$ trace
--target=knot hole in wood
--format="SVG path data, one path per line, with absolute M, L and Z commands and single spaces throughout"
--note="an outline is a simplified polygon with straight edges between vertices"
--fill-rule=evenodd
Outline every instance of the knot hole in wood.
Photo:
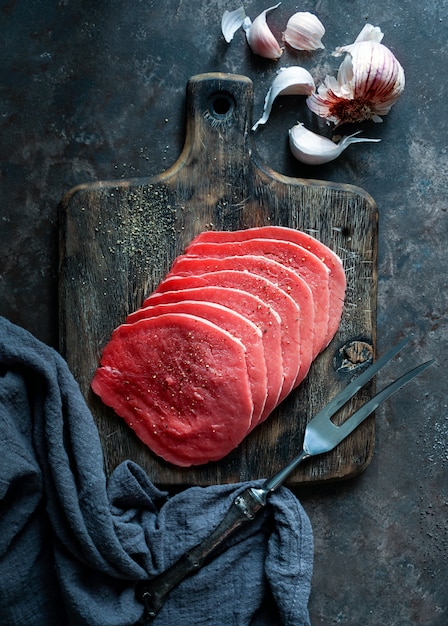
M 337 371 L 350 373 L 357 369 L 363 368 L 372 362 L 373 358 L 373 346 L 366 341 L 360 340 L 351 340 L 343 345 L 336 354 L 335 361 L 335 367 Z

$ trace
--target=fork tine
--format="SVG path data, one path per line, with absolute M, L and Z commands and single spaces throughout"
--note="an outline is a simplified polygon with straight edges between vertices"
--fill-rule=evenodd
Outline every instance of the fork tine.
M 382 403 L 386 400 L 393 394 L 434 363 L 434 358 L 410 370 L 384 388 L 372 398 L 368 401 L 341 425 L 335 427 L 340 430 L 340 435 L 344 438 L 378 407 Z
M 373 378 L 378 371 L 385 365 L 409 342 L 409 338 L 405 338 L 377 360 L 352 381 L 331 401 L 317 414 L 315 419 L 318 417 L 327 418 L 332 416 L 352 397 L 369 381 Z

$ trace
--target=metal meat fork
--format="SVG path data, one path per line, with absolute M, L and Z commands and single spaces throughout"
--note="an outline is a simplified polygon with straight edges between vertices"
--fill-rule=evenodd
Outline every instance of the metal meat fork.
M 137 598 L 145 607 L 144 619 L 150 621 L 156 616 L 169 592 L 186 577 L 198 570 L 213 553 L 237 529 L 254 518 L 258 511 L 266 505 L 269 494 L 275 491 L 299 465 L 304 459 L 331 451 L 368 417 L 380 404 L 432 364 L 434 360 L 427 361 L 409 371 L 383 389 L 340 425 L 335 425 L 330 418 L 369 381 L 387 363 L 405 346 L 409 339 L 405 339 L 361 373 L 310 421 L 306 427 L 302 450 L 292 461 L 276 474 L 264 482 L 261 487 L 248 487 L 235 498 L 230 509 L 215 530 L 199 544 L 184 555 L 164 572 L 150 580 L 139 582 L 136 590 Z

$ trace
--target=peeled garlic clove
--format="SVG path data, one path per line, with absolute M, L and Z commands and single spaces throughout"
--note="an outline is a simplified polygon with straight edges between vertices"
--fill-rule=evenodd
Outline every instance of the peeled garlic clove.
M 221 23 L 221 27 L 222 33 L 227 43 L 231 42 L 237 30 L 242 26 L 246 16 L 245 10 L 243 6 L 233 11 L 225 11 L 222 17 Z
M 258 120 L 252 128 L 255 132 L 258 126 L 267 122 L 271 111 L 274 100 L 281 95 L 303 95 L 308 96 L 315 91 L 315 84 L 312 76 L 305 68 L 298 66 L 291 66 L 293 67 L 281 68 L 272 83 L 270 88 L 267 93 L 265 100 L 263 113 L 262 117 Z
M 370 119 L 376 122 L 382 122 L 381 116 L 386 115 L 404 90 L 405 82 L 404 70 L 392 52 L 380 42 L 383 37 L 380 29 L 366 24 L 354 44 L 337 48 L 335 55 L 346 54 L 338 70 L 337 80 L 328 76 L 322 85 L 307 100 L 307 105 L 314 113 L 337 124 L 359 122 Z
M 313 50 L 325 48 L 321 40 L 325 33 L 325 29 L 321 21 L 314 14 L 307 12 L 297 12 L 289 19 L 283 37 L 284 41 L 297 50 Z
M 267 9 L 255 18 L 253 22 L 247 16 L 244 21 L 243 25 L 248 43 L 253 52 L 265 58 L 274 60 L 279 59 L 283 52 L 268 25 L 266 21 L 266 14 L 270 11 L 278 7 L 281 3 L 280 1 L 278 4 Z
M 303 163 L 315 165 L 327 163 L 337 158 L 350 144 L 364 142 L 379 142 L 379 139 L 369 139 L 356 137 L 360 131 L 349 136 L 344 136 L 337 144 L 326 137 L 317 134 L 305 128 L 302 123 L 299 123 L 289 130 L 289 143 L 291 151 L 295 158 Z

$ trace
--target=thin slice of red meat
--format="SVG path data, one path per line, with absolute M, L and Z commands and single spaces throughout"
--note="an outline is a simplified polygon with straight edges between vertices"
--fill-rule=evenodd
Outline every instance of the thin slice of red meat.
M 182 255 L 175 260 L 167 277 L 186 275 L 197 275 L 224 270 L 235 270 L 240 273 L 233 278 L 239 281 L 230 285 L 221 283 L 224 286 L 233 286 L 254 293 L 273 306 L 282 319 L 282 350 L 284 374 L 285 378 L 281 396 L 281 400 L 300 382 L 307 373 L 313 357 L 314 310 L 310 287 L 296 273 L 277 262 L 267 258 L 250 255 L 225 258 L 199 258 Z M 157 287 L 156 292 L 166 289 L 165 280 Z M 250 278 L 251 274 L 268 281 L 267 283 L 262 280 L 257 281 Z M 271 287 L 276 287 L 275 297 Z M 278 308 L 280 306 L 286 307 L 283 311 Z M 285 299 L 280 292 L 289 297 Z
M 239 313 L 223 305 L 211 302 L 188 300 L 162 304 L 158 303 L 138 310 L 126 319 L 127 324 L 136 319 L 144 319 L 170 313 L 185 313 L 206 319 L 220 327 L 241 340 L 246 349 L 246 361 L 254 406 L 251 427 L 259 422 L 264 410 L 267 396 L 267 376 L 262 334 L 261 330 L 255 324 Z
M 243 440 L 251 423 L 253 408 L 252 395 L 247 371 L 244 346 L 241 341 L 216 325 L 202 318 L 185 314 L 168 314 L 117 327 L 103 351 L 100 367 L 96 371 L 91 384 L 93 391 L 124 420 L 153 452 L 169 462 L 179 466 L 200 465 L 223 458 Z
M 214 273 L 197 276 L 191 276 L 167 278 L 167 282 L 174 290 L 153 294 L 145 300 L 145 305 L 163 304 L 185 300 L 203 301 L 220 303 L 243 315 L 257 326 L 261 331 L 265 357 L 267 380 L 267 396 L 264 409 L 259 421 L 264 420 L 274 409 L 278 404 L 283 382 L 283 369 L 281 343 L 281 318 L 272 307 L 259 297 L 241 289 L 220 286 Z M 126 321 L 131 324 L 140 310 L 129 315 Z
M 226 257 L 238 255 L 251 255 L 264 256 L 280 263 L 299 274 L 307 283 L 310 287 L 313 295 L 315 334 L 314 352 L 316 356 L 329 343 L 332 337 L 329 333 L 329 270 L 316 256 L 297 245 L 286 241 L 263 239 L 251 239 L 247 241 L 219 243 L 204 243 L 190 244 L 185 251 L 186 256 L 203 257 Z
M 330 298 L 329 333 L 334 336 L 340 324 L 346 289 L 346 275 L 341 258 L 330 248 L 314 237 L 300 230 L 279 226 L 270 225 L 234 231 L 203 231 L 190 243 L 221 243 L 235 241 L 244 241 L 255 238 L 271 239 L 289 241 L 301 246 L 318 257 L 330 270 L 329 282 L 330 290 Z

